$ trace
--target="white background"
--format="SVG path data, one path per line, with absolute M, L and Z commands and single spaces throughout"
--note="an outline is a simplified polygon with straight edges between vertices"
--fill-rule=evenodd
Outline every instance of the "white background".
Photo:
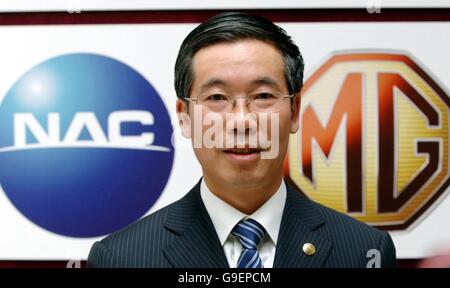
M 69 9 L 78 8 L 83 11 L 94 10 L 161 10 L 206 9 L 268 9 L 275 8 L 279 9 L 302 8 L 365 8 L 369 7 L 392 8 L 435 8 L 450 7 L 450 0 L 340 0 L 263 0 L 198 0 L 0 0 L 0 11 L 10 12 L 15 11 L 65 11 Z
M 92 25 L 30 26 L 0 26 L 0 37 L 2 44 L 0 59 L 0 102 L 8 90 L 21 75 L 35 65 L 49 58 L 66 53 L 81 52 L 99 53 L 123 61 L 141 73 L 155 88 L 161 96 L 171 115 L 172 121 L 176 129 L 175 104 L 176 97 L 173 86 L 173 68 L 179 46 L 186 35 L 197 24 L 140 24 L 138 25 Z M 450 49 L 450 23 L 400 23 L 281 23 L 299 46 L 305 58 L 307 75 L 333 51 L 347 49 L 392 49 L 408 51 L 439 79 L 445 91 L 450 85 L 450 58 L 447 53 Z M 27 219 L 13 206 L 0 188 L 0 258 L 5 260 L 86 259 L 91 245 L 97 238 L 80 239 L 61 236 L 46 231 L 35 225 Z M 397 248 L 398 258 L 415 258 L 428 256 L 442 245 L 450 243 L 450 230 L 447 223 L 450 218 L 450 196 L 434 205 L 434 210 L 407 231 L 391 233 Z M 165 206 L 184 195 L 198 180 L 201 175 L 201 171 L 190 147 L 190 143 L 177 136 L 173 170 L 168 183 L 162 195 L 150 212 Z

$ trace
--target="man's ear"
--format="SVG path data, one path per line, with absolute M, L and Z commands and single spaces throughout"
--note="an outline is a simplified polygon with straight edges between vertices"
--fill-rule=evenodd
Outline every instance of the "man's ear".
M 301 96 L 300 92 L 296 92 L 298 93 L 295 93 L 293 98 L 292 99 L 291 109 L 291 113 L 290 132 L 293 134 L 297 132 L 299 128 L 299 114 L 301 103 Z
M 176 103 L 176 110 L 178 119 L 182 134 L 185 138 L 190 139 L 191 137 L 191 122 L 190 117 L 188 113 L 188 103 L 180 99 L 178 99 Z

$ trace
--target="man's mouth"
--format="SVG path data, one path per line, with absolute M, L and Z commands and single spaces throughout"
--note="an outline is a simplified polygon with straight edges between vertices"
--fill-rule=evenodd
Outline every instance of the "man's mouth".
M 227 159 L 228 159 L 233 163 L 239 165 L 249 165 L 247 164 L 253 165 L 258 161 L 261 159 L 261 153 L 265 150 L 261 148 L 251 148 L 245 147 L 243 148 L 231 148 L 222 150 L 225 154 Z
M 247 155 L 256 153 L 260 153 L 262 150 L 263 149 L 253 148 L 234 148 L 230 149 L 227 149 L 222 152 L 228 153 L 242 155 Z

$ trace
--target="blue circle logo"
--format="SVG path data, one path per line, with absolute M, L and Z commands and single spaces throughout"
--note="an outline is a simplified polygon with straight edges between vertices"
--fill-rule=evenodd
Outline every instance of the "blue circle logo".
M 172 130 L 170 118 L 165 106 L 157 92 L 145 78 L 129 66 L 111 58 L 94 54 L 81 53 L 64 55 L 50 59 L 30 69 L 11 87 L 0 105 L 0 184 L 10 200 L 18 210 L 30 220 L 44 229 L 63 235 L 75 237 L 93 237 L 108 234 L 137 220 L 149 210 L 161 194 L 168 180 L 173 165 L 174 149 L 171 142 Z

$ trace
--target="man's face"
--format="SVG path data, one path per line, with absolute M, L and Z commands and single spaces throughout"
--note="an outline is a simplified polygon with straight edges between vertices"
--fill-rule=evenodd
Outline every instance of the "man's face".
M 178 99 L 177 106 L 177 112 L 189 112 L 190 124 L 183 120 L 181 124 L 184 136 L 192 138 L 195 153 L 201 165 L 206 182 L 210 181 L 227 184 L 251 187 L 275 179 L 281 179 L 283 171 L 282 166 L 288 143 L 289 134 L 298 131 L 298 112 L 300 104 L 300 98 L 297 94 L 292 102 L 288 99 L 284 99 L 274 112 L 278 114 L 278 121 L 274 127 L 266 123 L 268 138 L 278 137 L 277 154 L 273 157 L 262 157 L 261 147 L 254 149 L 229 149 L 229 147 L 196 147 L 194 139 L 203 139 L 203 135 L 211 125 L 205 124 L 204 118 L 207 113 L 212 113 L 224 120 L 223 129 L 223 139 L 229 136 L 245 135 L 246 147 L 249 147 L 249 138 L 252 130 L 261 133 L 261 118 L 251 121 L 249 115 L 256 116 L 262 114 L 251 111 L 243 98 L 249 95 L 265 91 L 278 92 L 282 95 L 288 95 L 288 89 L 284 74 L 284 63 L 282 55 L 273 45 L 257 40 L 244 40 L 232 43 L 221 43 L 208 46 L 198 51 L 193 58 L 193 81 L 190 97 L 194 98 L 200 95 L 231 95 L 238 98 L 234 106 L 227 112 L 234 117 L 234 123 L 225 123 L 225 113 L 220 113 L 202 108 L 202 114 L 198 115 L 194 112 L 195 101 L 187 103 Z M 194 123 L 202 123 L 202 131 L 200 136 L 196 130 Z M 273 114 L 268 113 L 268 122 L 276 118 Z M 246 129 L 237 131 L 238 124 L 244 125 Z

